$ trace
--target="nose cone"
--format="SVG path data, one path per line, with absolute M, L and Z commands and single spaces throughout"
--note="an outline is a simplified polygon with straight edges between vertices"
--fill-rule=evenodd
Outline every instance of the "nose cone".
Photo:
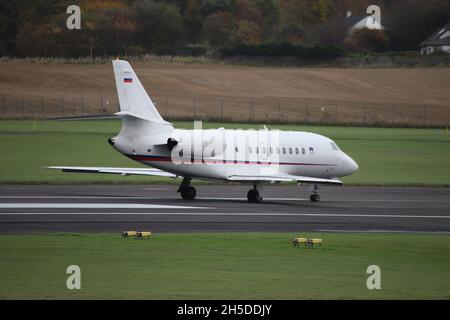
M 342 172 L 343 176 L 347 176 L 352 174 L 358 171 L 359 167 L 358 165 L 351 157 L 344 153 L 343 155 L 342 168 Z
M 359 167 L 357 163 L 350 157 L 348 157 L 349 159 L 349 170 L 352 172 L 349 174 L 352 174 L 358 171 L 359 169 Z

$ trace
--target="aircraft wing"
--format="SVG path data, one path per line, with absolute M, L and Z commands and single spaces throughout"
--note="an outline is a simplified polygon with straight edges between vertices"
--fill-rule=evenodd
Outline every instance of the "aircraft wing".
M 250 175 L 232 175 L 227 178 L 228 181 L 243 182 L 248 182 L 253 181 L 257 182 L 261 181 L 272 182 L 302 182 L 309 183 L 326 184 L 343 185 L 342 181 L 338 179 L 332 179 L 316 178 L 312 177 L 291 175 L 282 173 L 276 173 L 272 175 L 258 175 L 254 176 Z
M 154 176 L 169 177 L 174 178 L 177 176 L 174 174 L 157 169 L 149 168 L 126 168 L 104 167 L 78 167 L 56 166 L 51 166 L 47 169 L 51 169 L 62 170 L 63 172 L 82 173 L 97 173 L 110 174 L 131 175 L 141 175 Z

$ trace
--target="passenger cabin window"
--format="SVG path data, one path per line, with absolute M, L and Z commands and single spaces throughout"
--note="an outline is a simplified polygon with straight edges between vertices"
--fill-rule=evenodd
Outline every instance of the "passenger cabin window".
M 269 149 L 269 153 L 272 154 L 273 154 L 273 149 L 271 146 Z
M 289 148 L 289 154 L 292 154 L 293 152 L 292 148 L 290 146 Z
M 284 146 L 282 149 L 283 154 L 286 154 L 286 149 Z
M 299 150 L 296 146 L 295 151 L 295 152 L 298 156 L 299 153 Z
M 235 147 L 235 151 L 238 152 L 239 150 L 239 148 L 237 147 Z
M 311 155 L 314 154 L 314 150 L 311 146 L 309 149 L 309 151 Z
M 302 148 L 302 154 L 305 155 L 306 151 L 305 153 L 305 148 Z
M 259 147 L 256 147 L 256 153 L 259 154 Z

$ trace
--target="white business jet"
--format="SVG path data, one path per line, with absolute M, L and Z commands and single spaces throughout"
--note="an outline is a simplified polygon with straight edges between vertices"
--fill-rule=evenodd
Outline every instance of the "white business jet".
M 357 163 L 340 149 L 333 140 L 321 135 L 305 132 L 269 130 L 265 127 L 260 130 L 230 130 L 222 128 L 211 130 L 202 130 L 195 121 L 194 130 L 175 129 L 172 124 L 164 120 L 161 116 L 130 65 L 127 61 L 115 60 L 113 66 L 120 107 L 120 112 L 115 114 L 122 119 L 122 127 L 120 133 L 107 141 L 117 150 L 131 159 L 151 167 L 146 168 L 81 167 L 53 166 L 48 168 L 61 170 L 65 172 L 92 173 L 173 177 L 184 177 L 178 190 L 184 200 L 193 200 L 196 196 L 196 189 L 190 184 L 193 178 L 199 179 L 245 183 L 252 186 L 247 195 L 248 201 L 254 203 L 262 202 L 263 197 L 263 184 L 286 182 L 306 183 L 312 186 L 311 202 L 319 201 L 318 185 L 323 184 L 343 185 L 339 177 L 351 175 L 359 169 Z

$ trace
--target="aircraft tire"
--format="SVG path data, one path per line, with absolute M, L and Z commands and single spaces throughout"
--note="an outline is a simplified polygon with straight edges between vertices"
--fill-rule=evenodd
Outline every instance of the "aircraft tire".
M 252 189 L 251 191 L 250 189 L 247 195 L 247 198 L 250 203 L 258 203 L 262 202 L 262 198 L 263 199 L 260 195 L 258 190 L 256 190 Z
M 195 199 L 196 195 L 196 189 L 194 187 L 190 186 L 185 188 L 180 192 L 183 199 L 184 200 L 191 200 Z

